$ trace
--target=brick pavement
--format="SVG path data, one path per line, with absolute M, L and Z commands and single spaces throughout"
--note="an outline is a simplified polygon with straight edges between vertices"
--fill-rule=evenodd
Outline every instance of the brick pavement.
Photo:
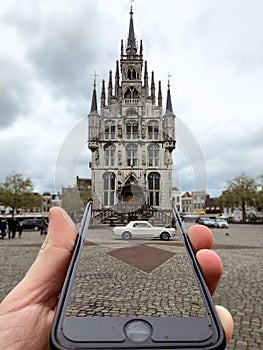
M 226 306 L 231 312 L 235 321 L 235 329 L 233 338 L 227 348 L 229 350 L 246 350 L 263 349 L 263 328 L 262 324 L 263 316 L 263 303 L 262 299 L 263 291 L 263 226 L 235 225 L 231 225 L 227 236 L 225 230 L 214 230 L 215 238 L 215 249 L 221 257 L 223 262 L 225 271 L 214 298 L 215 302 Z M 33 232 L 31 233 L 24 233 L 24 237 L 20 239 L 8 240 L 0 240 L 0 271 L 1 275 L 0 288 L 0 300 L 17 284 L 33 261 L 43 240 L 38 233 Z M 159 244 L 157 240 L 154 244 Z

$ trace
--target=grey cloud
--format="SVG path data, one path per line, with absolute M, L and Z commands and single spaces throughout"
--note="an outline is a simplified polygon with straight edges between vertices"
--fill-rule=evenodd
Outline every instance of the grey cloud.
M 0 79 L 0 88 L 1 92 L 0 107 L 0 127 L 5 128 L 11 126 L 19 115 L 20 113 L 24 113 L 28 112 L 30 96 L 30 84 L 28 81 L 30 74 L 29 69 L 24 65 L 18 61 L 9 57 L 0 57 L 0 65 L 2 68 Z
M 246 70 L 255 69 L 254 64 L 258 65 L 262 63 L 261 59 L 263 54 L 262 37 L 262 18 L 263 4 L 261 0 L 243 0 L 245 1 L 234 0 L 230 2 L 226 0 L 222 0 L 220 3 L 217 1 L 211 1 L 207 7 L 191 23 L 184 37 L 188 47 L 194 45 L 201 53 L 203 59 L 211 65 L 216 65 L 220 66 L 228 64 L 235 68 L 238 72 L 242 69 Z
M 16 117 L 17 113 L 19 109 L 17 105 L 16 97 L 12 95 L 12 91 L 5 91 L 5 90 L 1 88 L 2 94 L 1 92 L 0 109 L 1 113 L 0 120 L 0 126 L 1 128 L 5 128 L 11 125 L 14 121 Z
M 251 176 L 256 177 L 262 173 L 263 173 L 263 167 L 261 161 L 263 154 L 263 144 L 262 137 L 263 127 L 249 127 L 246 131 L 241 132 L 242 128 L 240 128 L 240 132 L 231 135 L 231 128 L 229 131 L 225 130 L 225 136 L 223 133 L 220 138 L 214 134 L 213 134 L 205 140 L 205 145 L 204 147 L 207 161 L 209 182 L 209 190 L 212 193 L 220 194 L 222 190 L 227 187 L 227 182 L 232 180 L 235 177 L 245 173 Z M 214 142 L 211 141 L 214 137 Z
M 41 26 L 41 22 L 39 14 L 40 12 L 40 3 L 37 1 L 27 0 L 27 2 L 22 3 L 20 0 L 16 0 L 11 3 L 9 1 L 8 11 L 3 11 L 2 13 L 1 20 L 5 25 L 16 28 L 18 29 L 18 33 L 20 37 L 27 41 L 33 40 L 33 39 L 40 30 Z
M 81 11 L 75 10 L 65 18 L 58 13 L 54 13 L 43 22 L 43 28 L 38 37 L 27 49 L 27 57 L 34 65 L 37 76 L 47 83 L 52 90 L 60 97 L 66 97 L 73 98 L 77 94 L 84 90 L 83 81 L 89 80 L 92 81 L 91 75 L 94 71 L 94 66 L 99 65 L 102 55 L 105 59 L 105 52 L 100 51 L 104 44 L 105 38 L 102 37 L 102 28 L 103 24 L 98 21 L 91 21 L 91 12 L 93 13 L 92 17 L 99 17 L 95 7 L 87 4 Z M 86 13 L 89 13 L 88 18 Z

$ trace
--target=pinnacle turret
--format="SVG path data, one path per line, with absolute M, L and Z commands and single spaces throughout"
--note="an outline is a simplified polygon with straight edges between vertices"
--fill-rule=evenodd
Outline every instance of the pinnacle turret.
M 126 51 L 127 55 L 136 55 L 137 53 L 137 48 L 135 36 L 134 30 L 133 15 L 133 10 L 131 6 L 130 16 L 129 33 L 128 38 Z
M 92 101 L 91 105 L 90 114 L 98 113 L 97 100 L 96 90 L 96 86 L 94 82 L 94 87 L 93 92 Z
M 165 115 L 174 115 L 173 110 L 171 97 L 170 88 L 170 83 L 168 80 L 168 89 L 167 94 L 166 109 Z

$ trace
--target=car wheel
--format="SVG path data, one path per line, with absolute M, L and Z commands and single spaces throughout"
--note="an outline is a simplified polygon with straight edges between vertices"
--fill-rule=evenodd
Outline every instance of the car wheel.
M 34 228 L 34 231 L 38 231 L 39 229 L 38 225 L 37 227 L 36 225 Z
M 126 240 L 132 239 L 131 238 L 132 236 L 130 232 L 128 231 L 126 231 L 122 233 L 122 238 Z
M 163 240 L 168 241 L 170 238 L 170 234 L 167 232 L 162 232 L 160 236 L 161 240 Z

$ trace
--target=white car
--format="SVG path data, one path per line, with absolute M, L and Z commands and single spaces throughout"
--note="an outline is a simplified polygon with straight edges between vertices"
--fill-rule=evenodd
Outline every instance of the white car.
M 145 221 L 130 221 L 126 226 L 114 227 L 113 230 L 113 235 L 121 237 L 126 240 L 133 238 L 159 238 L 162 240 L 169 240 L 171 236 L 172 237 L 175 236 L 176 232 L 174 228 L 158 227 L 153 226 L 149 222 Z
M 228 222 L 224 219 L 219 218 L 217 219 L 216 220 L 216 227 L 219 228 L 229 228 L 229 226 Z

